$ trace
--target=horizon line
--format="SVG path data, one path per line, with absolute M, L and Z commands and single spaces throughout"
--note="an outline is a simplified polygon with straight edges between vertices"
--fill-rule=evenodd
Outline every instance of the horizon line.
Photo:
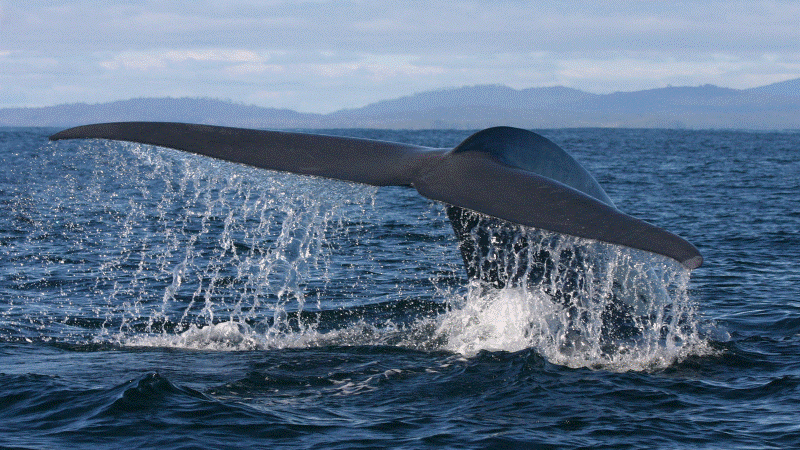
M 234 105 L 295 112 L 303 114 L 327 115 L 342 111 L 354 110 L 384 101 L 392 101 L 424 94 L 445 92 L 471 88 L 490 87 L 506 88 L 516 92 L 540 89 L 552 89 L 563 88 L 595 96 L 602 96 L 652 91 L 668 89 L 692 88 L 696 89 L 710 87 L 740 92 L 762 88 L 794 81 L 800 81 L 800 77 L 747 88 L 734 88 L 707 83 L 698 85 L 670 85 L 659 87 L 626 91 L 622 90 L 605 93 L 594 93 L 577 88 L 563 85 L 537 86 L 522 88 L 516 88 L 503 84 L 493 83 L 445 87 L 415 92 L 397 97 L 387 98 L 376 100 L 357 107 L 346 107 L 337 109 L 327 113 L 319 112 L 302 111 L 290 108 L 282 107 L 263 106 L 236 100 L 207 96 L 186 96 L 130 97 L 90 103 L 78 101 L 36 106 L 1 106 L 0 110 L 17 109 L 38 109 L 77 105 L 94 106 L 137 100 L 157 100 L 161 99 L 180 100 L 184 99 L 197 100 L 210 100 Z

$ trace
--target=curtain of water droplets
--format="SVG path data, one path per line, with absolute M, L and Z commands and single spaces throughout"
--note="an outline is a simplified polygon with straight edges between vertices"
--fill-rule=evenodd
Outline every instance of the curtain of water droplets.
M 473 281 L 465 285 L 451 282 L 463 276 L 461 266 L 454 269 L 448 255 L 427 254 L 402 235 L 451 234 L 441 215 L 433 228 L 429 216 L 399 225 L 396 218 L 381 223 L 376 216 L 375 188 L 253 169 L 147 146 L 113 143 L 53 147 L 61 178 L 15 206 L 34 223 L 27 239 L 32 260 L 51 253 L 40 278 L 58 279 L 55 290 L 40 292 L 63 300 L 49 299 L 49 306 L 58 305 L 60 317 L 36 317 L 35 300 L 27 300 L 29 322 L 43 328 L 47 321 L 71 325 L 77 318 L 100 322 L 95 339 L 125 343 L 236 349 L 315 344 L 400 345 L 423 349 L 444 349 L 470 355 L 482 350 L 516 351 L 532 347 L 552 362 L 579 367 L 646 368 L 662 366 L 696 350 L 700 343 L 695 308 L 687 293 L 689 272 L 670 260 L 648 253 L 522 227 L 499 230 L 479 222 L 489 242 L 504 243 L 483 256 L 478 266 L 494 267 L 498 276 L 523 280 L 499 289 Z M 378 310 L 347 316 L 349 321 L 318 334 L 314 312 L 365 306 L 373 295 L 392 302 L 430 297 L 447 307 L 410 322 L 397 320 L 410 312 Z M 435 243 L 446 244 L 457 258 L 454 241 Z M 354 297 L 365 292 L 366 303 Z M 59 260 L 73 264 L 65 270 Z
M 372 188 L 257 170 L 144 146 L 110 143 L 96 156 L 94 180 L 81 195 L 94 204 L 90 209 L 107 225 L 96 233 L 100 249 L 94 292 L 103 299 L 107 322 L 104 326 L 109 332 L 175 332 L 220 322 L 262 323 L 272 329 L 301 324 L 298 313 L 318 306 L 319 295 L 330 281 L 331 242 L 357 224 L 343 218 L 365 216 L 363 205 L 370 202 L 375 192 Z
M 473 281 L 467 294 L 454 300 L 452 309 L 440 322 L 437 332 L 448 337 L 447 349 L 471 355 L 480 350 L 503 350 L 512 351 L 535 348 L 552 362 L 578 367 L 593 366 L 643 369 L 667 365 L 701 348 L 704 343 L 699 333 L 696 308 L 688 294 L 689 271 L 671 259 L 650 253 L 609 244 L 518 226 L 498 225 L 496 221 L 481 220 L 471 232 L 477 240 L 506 244 L 492 248 L 475 263 L 479 272 L 491 266 L 491 278 L 500 277 L 502 288 L 497 288 L 485 281 Z

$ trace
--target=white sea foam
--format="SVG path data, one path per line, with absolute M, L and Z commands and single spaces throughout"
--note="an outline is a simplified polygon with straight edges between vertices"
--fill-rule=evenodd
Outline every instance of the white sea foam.
M 602 303 L 582 306 L 578 311 L 560 304 L 544 291 L 524 288 L 509 288 L 491 291 L 475 287 L 454 307 L 438 318 L 436 334 L 444 339 L 443 349 L 471 356 L 481 351 L 503 351 L 514 352 L 531 348 L 552 363 L 576 368 L 580 367 L 601 368 L 609 370 L 652 370 L 666 367 L 690 355 L 708 352 L 706 341 L 700 335 L 693 306 L 682 299 L 664 298 L 659 306 L 650 305 L 651 315 L 629 318 L 628 329 L 621 330 L 608 321 L 619 320 L 602 312 L 610 305 Z
M 156 347 L 219 351 L 240 351 L 263 350 L 290 348 L 306 348 L 314 345 L 319 336 L 313 328 L 308 328 L 302 331 L 292 332 L 258 332 L 246 324 L 239 322 L 227 321 L 219 323 L 203 326 L 192 325 L 185 331 L 179 333 L 135 334 L 121 338 L 121 343 L 126 346 L 143 347 Z

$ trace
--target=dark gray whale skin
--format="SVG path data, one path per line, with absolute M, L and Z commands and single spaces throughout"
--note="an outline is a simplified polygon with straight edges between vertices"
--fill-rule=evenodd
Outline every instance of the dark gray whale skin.
M 423 197 L 447 203 L 449 217 L 455 230 L 470 278 L 479 278 L 499 286 L 506 283 L 496 279 L 496 270 L 472 270 L 469 264 L 487 253 L 490 242 L 469 230 L 480 217 L 487 217 L 492 226 L 513 228 L 512 223 L 644 250 L 672 258 L 691 270 L 701 266 L 703 258 L 692 244 L 670 232 L 620 212 L 593 177 L 569 155 L 554 143 L 531 131 L 508 127 L 494 127 L 477 132 L 453 149 L 430 148 L 405 144 L 347 137 L 166 122 L 122 122 L 79 126 L 51 135 L 51 140 L 96 138 L 125 141 L 166 147 L 266 169 L 337 179 L 378 186 L 396 185 L 414 187 Z

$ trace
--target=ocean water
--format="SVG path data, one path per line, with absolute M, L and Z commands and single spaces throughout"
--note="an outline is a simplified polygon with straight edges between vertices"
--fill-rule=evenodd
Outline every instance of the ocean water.
M 706 264 L 691 273 L 667 259 L 628 249 L 522 228 L 534 245 L 585 255 L 577 262 L 563 256 L 557 266 L 579 277 L 556 276 L 545 285 L 495 290 L 467 281 L 456 242 L 442 206 L 401 187 L 377 188 L 258 170 L 149 146 L 103 141 L 46 141 L 52 129 L 0 129 L 0 448 L 800 448 L 800 132 L 581 129 L 538 131 L 567 150 L 594 175 L 621 210 L 679 234 L 700 248 Z M 442 147 L 454 146 L 471 133 L 460 131 L 326 130 L 333 133 Z

